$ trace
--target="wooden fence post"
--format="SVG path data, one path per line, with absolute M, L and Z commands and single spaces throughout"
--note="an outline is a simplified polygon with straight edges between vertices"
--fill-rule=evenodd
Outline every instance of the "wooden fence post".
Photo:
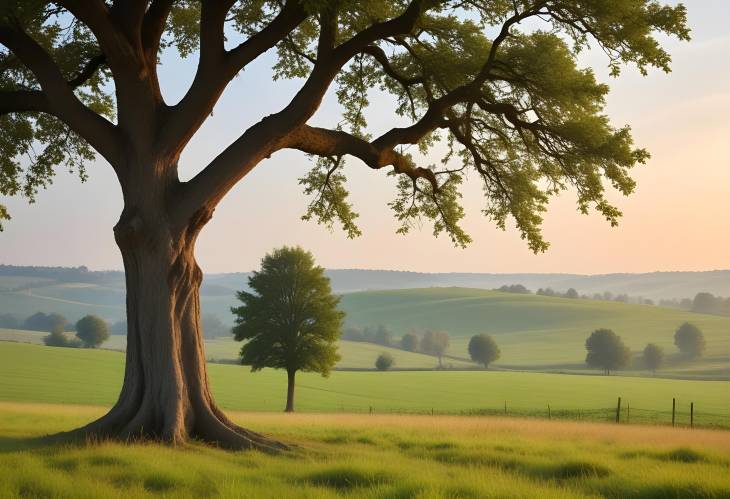
M 620 422 L 620 418 L 621 402 L 621 397 L 618 397 L 617 406 L 616 411 L 615 422 L 618 423 Z
M 693 428 L 694 424 L 694 402 L 691 402 L 690 411 L 690 427 Z
M 551 408 L 549 403 L 548 406 L 548 419 L 551 420 Z
M 626 421 L 628 425 L 630 422 L 630 404 L 631 403 L 627 402 L 627 414 Z
M 504 406 L 504 413 L 506 416 L 507 412 L 507 402 L 505 399 Z
M 672 425 L 674 428 L 675 424 L 676 406 L 676 398 L 673 398 L 672 411 Z

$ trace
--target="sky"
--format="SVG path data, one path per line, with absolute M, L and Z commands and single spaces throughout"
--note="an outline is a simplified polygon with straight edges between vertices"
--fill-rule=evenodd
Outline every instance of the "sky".
M 533 254 L 513 226 L 502 232 L 479 213 L 485 201 L 475 177 L 464 190 L 465 227 L 474 240 L 467 249 L 455 248 L 446 236 L 434 239 L 429 223 L 405 236 L 395 234 L 397 225 L 387 205 L 394 196 L 393 180 L 351 158 L 345 168 L 363 236 L 350 241 L 342 232 L 299 220 L 308 203 L 297 181 L 311 165 L 303 154 L 291 151 L 279 152 L 258 166 L 224 198 L 198 240 L 196 256 L 204 272 L 248 271 L 256 268 L 264 254 L 279 245 L 299 245 L 313 252 L 319 264 L 328 268 L 388 269 L 427 272 L 560 272 L 590 274 L 604 273 L 730 269 L 730 70 L 730 0 L 686 0 L 693 40 L 689 43 L 661 38 L 673 57 L 672 74 L 655 71 L 643 78 L 635 68 L 627 67 L 618 79 L 608 77 L 606 58 L 596 50 L 581 56 L 580 65 L 593 67 L 598 77 L 612 87 L 606 111 L 615 126 L 631 125 L 636 144 L 649 150 L 653 158 L 632 173 L 639 186 L 629 198 L 611 192 L 610 199 L 625 213 L 618 227 L 612 228 L 599 214 L 582 215 L 577 212 L 574 194 L 568 191 L 553 200 L 545 217 L 544 233 L 551 246 L 545 253 Z M 85 184 L 66 172 L 59 172 L 53 185 L 31 205 L 21 199 L 0 198 L 14 217 L 0 234 L 0 263 L 21 265 L 86 266 L 95 270 L 123 268 L 111 231 L 122 210 L 121 193 L 111 168 L 101 159 L 88 166 L 89 179 Z M 297 82 L 272 81 L 270 68 L 273 58 L 268 55 L 249 66 L 225 92 L 215 111 L 184 152 L 180 164 L 182 180 L 190 178 L 249 126 L 281 108 L 297 88 Z M 174 54 L 164 54 L 160 78 L 168 103 L 181 98 L 194 73 L 194 61 L 181 60 Z M 370 123 L 375 134 L 394 126 L 391 100 L 375 92 L 371 99 Z M 312 123 L 330 127 L 338 120 L 337 107 L 330 94 Z

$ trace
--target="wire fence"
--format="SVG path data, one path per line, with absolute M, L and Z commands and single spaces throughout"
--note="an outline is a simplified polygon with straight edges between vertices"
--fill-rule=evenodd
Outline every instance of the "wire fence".
M 675 401 L 668 400 L 668 410 L 647 409 L 631 405 L 629 401 L 624 401 L 611 407 L 593 408 L 567 408 L 546 404 L 544 408 L 511 407 L 508 401 L 498 406 L 463 409 L 441 409 L 437 407 L 429 408 L 424 407 L 412 408 L 340 405 L 336 408 L 338 412 L 405 415 L 428 415 L 439 416 L 443 415 L 474 416 L 503 416 L 593 422 L 608 422 L 622 424 L 641 424 L 673 426 L 677 427 L 730 429 L 730 414 L 722 414 L 703 411 L 700 407 L 691 402 L 680 405 Z

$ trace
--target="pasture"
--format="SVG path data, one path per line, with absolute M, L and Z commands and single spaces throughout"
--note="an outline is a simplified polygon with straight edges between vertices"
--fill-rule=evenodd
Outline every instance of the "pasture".
M 97 443 L 84 446 L 50 446 L 35 437 L 72 428 L 102 414 L 103 407 L 0 403 L 0 496 L 75 498 L 160 497 L 188 497 L 431 498 L 541 497 L 548 498 L 609 497 L 620 498 L 673 497 L 723 498 L 730 494 L 730 433 L 713 431 L 499 418 L 317 414 L 232 413 L 233 420 L 291 444 L 293 450 L 275 456 L 254 452 L 226 452 L 195 443 L 179 448 L 142 444 Z
M 377 413 L 402 412 L 435 413 L 502 413 L 506 401 L 508 414 L 547 417 L 547 404 L 556 417 L 579 417 L 586 419 L 611 420 L 617 397 L 623 397 L 624 409 L 630 404 L 632 421 L 670 422 L 672 397 L 679 401 L 678 422 L 685 425 L 688 421 L 689 402 L 695 402 L 697 425 L 730 426 L 730 381 L 673 380 L 643 377 L 566 375 L 542 373 L 486 371 L 434 371 L 352 372 L 336 371 L 328 378 L 300 372 L 297 377 L 296 410 L 311 412 L 369 412 L 371 407 Z M 56 348 L 0 341 L 0 401 L 57 403 L 87 405 L 111 405 L 116 399 L 123 375 L 124 354 L 112 351 Z M 221 406 L 228 410 L 251 411 L 277 411 L 284 407 L 286 376 L 283 371 L 268 370 L 252 373 L 245 367 L 237 365 L 208 364 L 213 391 Z

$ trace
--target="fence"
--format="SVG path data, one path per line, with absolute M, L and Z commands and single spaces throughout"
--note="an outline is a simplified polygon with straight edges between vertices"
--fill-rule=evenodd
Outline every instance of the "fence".
M 730 414 L 721 414 L 702 411 L 698 405 L 691 401 L 683 402 L 676 399 L 667 400 L 667 410 L 646 409 L 633 405 L 627 400 L 619 398 L 613 407 L 609 406 L 598 408 L 562 408 L 550 403 L 541 408 L 511 407 L 507 400 L 497 406 L 455 410 L 444 410 L 437 407 L 409 408 L 366 406 L 352 406 L 338 405 L 338 411 L 345 412 L 379 414 L 420 415 L 503 416 L 579 421 L 602 422 L 611 422 L 621 424 L 636 424 L 669 425 L 677 427 L 730 429 Z

